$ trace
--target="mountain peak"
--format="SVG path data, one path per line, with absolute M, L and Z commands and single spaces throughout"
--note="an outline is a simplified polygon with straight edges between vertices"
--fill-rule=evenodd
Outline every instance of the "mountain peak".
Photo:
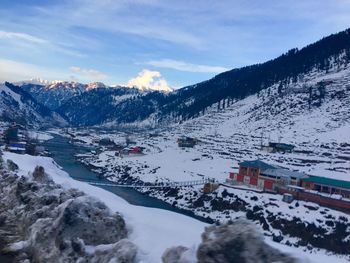
M 86 90 L 91 90 L 99 88 L 107 88 L 107 87 L 104 83 L 100 82 L 93 82 L 86 85 Z

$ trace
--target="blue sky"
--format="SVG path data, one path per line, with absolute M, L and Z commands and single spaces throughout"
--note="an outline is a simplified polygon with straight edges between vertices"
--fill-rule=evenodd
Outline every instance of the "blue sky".
M 161 80 L 162 84 L 177 88 L 208 79 L 225 70 L 265 61 L 275 57 L 294 47 L 302 47 L 323 37 L 350 27 L 350 0 L 293 0 L 261 0 L 188 0 L 184 1 L 152 0 L 70 0 L 55 1 L 33 0 L 0 0 L 0 81 L 8 80 L 13 81 L 38 77 L 51 80 L 69 80 L 85 82 L 100 81 L 109 84 L 126 84 L 137 77 L 141 81 L 146 71 L 148 78 Z

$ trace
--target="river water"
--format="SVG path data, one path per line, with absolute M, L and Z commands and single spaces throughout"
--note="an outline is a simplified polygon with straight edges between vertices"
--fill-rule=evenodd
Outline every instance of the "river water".
M 58 164 L 73 178 L 79 180 L 84 180 L 102 182 L 109 182 L 108 180 L 87 169 L 84 165 L 76 161 L 75 154 L 82 153 L 86 153 L 86 148 L 70 144 L 67 138 L 58 135 L 54 135 L 54 138 L 45 142 L 45 147 L 51 152 L 53 160 Z M 132 188 L 104 186 L 98 186 L 117 195 L 133 205 L 156 208 L 167 210 L 183 214 L 197 219 L 204 222 L 210 222 L 204 218 L 195 215 L 190 211 L 179 209 L 165 202 L 141 193 Z

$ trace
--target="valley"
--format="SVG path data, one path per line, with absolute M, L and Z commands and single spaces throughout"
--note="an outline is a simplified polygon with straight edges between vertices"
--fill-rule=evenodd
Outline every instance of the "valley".
M 159 261 L 162 253 L 179 242 L 182 237 L 181 224 L 189 222 L 195 229 L 185 234 L 187 250 L 193 263 L 197 249 L 199 234 L 207 224 L 227 226 L 246 219 L 259 230 L 269 244 L 312 258 L 311 262 L 330 261 L 345 262 L 350 260 L 350 78 L 350 28 L 339 33 L 331 35 L 301 49 L 293 49 L 271 61 L 226 71 L 206 81 L 174 90 L 163 91 L 119 85 L 108 86 L 100 82 L 85 84 L 73 81 L 21 81 L 13 84 L 8 82 L 0 85 L 0 111 L 1 155 L 4 155 L 4 170 L 15 176 L 30 177 L 36 165 L 48 165 L 48 172 L 58 184 L 66 184 L 103 199 L 114 212 L 121 209 L 137 231 L 131 233 L 131 239 L 144 250 L 151 250 L 145 262 Z M 164 240 L 167 232 L 175 236 L 153 250 L 149 245 L 152 235 L 143 226 L 152 224 L 152 211 L 156 211 L 157 225 L 149 228 L 153 231 L 166 231 L 158 237 Z M 180 220 L 175 229 L 170 229 L 168 223 L 172 217 Z M 141 221 L 144 214 L 147 222 Z

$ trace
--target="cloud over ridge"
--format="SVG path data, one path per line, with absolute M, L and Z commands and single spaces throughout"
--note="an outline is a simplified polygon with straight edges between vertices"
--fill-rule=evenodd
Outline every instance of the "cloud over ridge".
M 168 92 L 172 91 L 172 89 L 164 78 L 162 78 L 161 73 L 157 71 L 152 71 L 147 69 L 143 69 L 136 77 L 129 80 L 127 84 L 128 87 L 134 87 L 143 90 L 154 90 Z

